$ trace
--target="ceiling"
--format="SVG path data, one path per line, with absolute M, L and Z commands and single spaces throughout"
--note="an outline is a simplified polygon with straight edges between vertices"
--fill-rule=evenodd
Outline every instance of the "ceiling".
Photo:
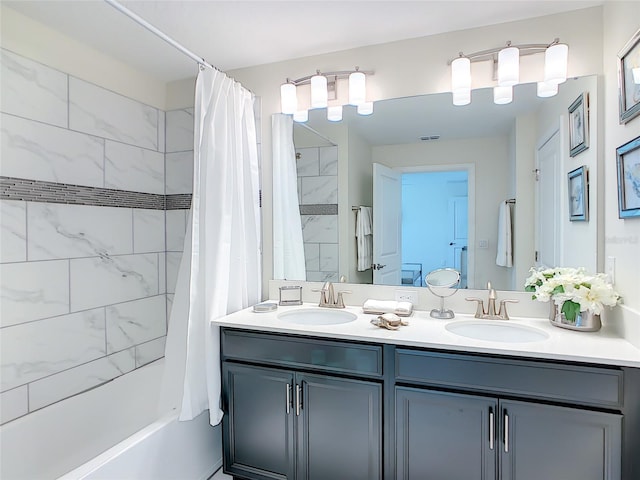
M 120 3 L 208 62 L 225 71 L 347 49 L 552 14 L 598 5 L 604 1 L 565 0 L 441 1 L 244 1 L 168 0 L 160 1 L 122 0 Z M 4 5 L 136 68 L 162 81 L 167 82 L 195 76 L 195 63 L 102 0 L 69 1 L 45 0 L 2 0 Z

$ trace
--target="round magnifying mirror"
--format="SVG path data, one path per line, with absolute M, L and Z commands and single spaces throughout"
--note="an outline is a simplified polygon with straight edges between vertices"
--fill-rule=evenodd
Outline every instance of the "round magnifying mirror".
M 457 292 L 457 287 L 460 282 L 460 272 L 454 269 L 448 268 L 433 270 L 425 276 L 425 282 L 432 293 L 440 298 L 440 309 L 433 309 L 430 313 L 431 317 L 442 319 L 450 319 L 455 317 L 454 311 L 444 309 L 444 298 L 451 296 Z

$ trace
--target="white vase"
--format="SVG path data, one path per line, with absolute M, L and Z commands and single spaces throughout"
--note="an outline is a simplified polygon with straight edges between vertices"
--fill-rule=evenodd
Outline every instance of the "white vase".
M 601 328 L 601 319 L 599 314 L 595 314 L 589 311 L 581 311 L 576 316 L 575 321 L 569 321 L 561 311 L 561 309 L 552 300 L 550 303 L 550 312 L 549 319 L 552 325 L 563 328 L 580 331 L 591 332 L 599 331 Z

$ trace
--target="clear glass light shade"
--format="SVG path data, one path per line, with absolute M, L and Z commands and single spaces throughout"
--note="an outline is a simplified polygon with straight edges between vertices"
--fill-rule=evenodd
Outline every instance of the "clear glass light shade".
M 640 84 L 640 66 L 632 69 L 632 74 L 634 82 L 636 85 Z
M 463 57 L 459 57 L 452 61 L 451 66 L 451 75 L 452 91 L 454 94 L 460 92 L 464 93 L 465 92 L 470 91 L 471 85 L 471 76 L 470 59 Z
M 453 92 L 453 105 L 460 106 L 468 105 L 471 101 L 471 93 L 470 89 L 463 91 Z
M 293 120 L 297 122 L 302 123 L 307 122 L 309 117 L 308 110 L 300 110 L 293 113 Z
M 494 89 L 494 104 L 507 104 L 513 101 L 513 87 L 509 86 L 505 87 L 497 86 Z
M 327 107 L 328 97 L 327 82 L 327 78 L 322 75 L 315 75 L 310 78 L 311 90 L 311 108 L 323 108 Z
M 373 102 L 366 102 L 357 106 L 357 113 L 360 115 L 371 115 L 373 112 Z
M 341 121 L 343 117 L 343 109 L 342 105 L 337 105 L 339 106 L 331 106 L 327 108 L 327 119 L 334 122 Z
M 559 84 L 565 82 L 567 77 L 568 45 L 564 44 L 555 44 L 548 47 L 545 52 L 544 82 Z
M 519 49 L 515 47 L 508 47 L 501 50 L 498 54 L 498 85 L 502 87 L 513 86 L 519 83 Z
M 543 98 L 552 97 L 558 93 L 558 84 L 552 84 L 544 82 L 537 82 L 537 96 Z
M 285 83 L 281 85 L 281 112 L 284 114 L 292 114 L 296 112 L 297 108 L 297 91 L 296 86 L 292 83 Z
M 356 106 L 366 102 L 366 77 L 364 73 L 356 71 L 350 74 L 348 83 L 349 87 L 349 104 Z

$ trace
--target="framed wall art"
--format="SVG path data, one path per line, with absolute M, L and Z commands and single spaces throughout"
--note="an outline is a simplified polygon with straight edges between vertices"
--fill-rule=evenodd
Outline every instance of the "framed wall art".
M 618 70 L 620 123 L 624 124 L 640 114 L 640 29 L 634 35 L 618 54 Z
M 589 147 L 588 111 L 588 93 L 583 93 L 571 104 L 568 110 L 569 114 L 569 134 L 570 156 L 574 157 Z
M 640 136 L 633 140 L 617 148 L 617 179 L 619 218 L 625 218 L 640 217 Z
M 588 173 L 585 165 L 568 173 L 569 212 L 569 217 L 570 221 L 588 221 Z

